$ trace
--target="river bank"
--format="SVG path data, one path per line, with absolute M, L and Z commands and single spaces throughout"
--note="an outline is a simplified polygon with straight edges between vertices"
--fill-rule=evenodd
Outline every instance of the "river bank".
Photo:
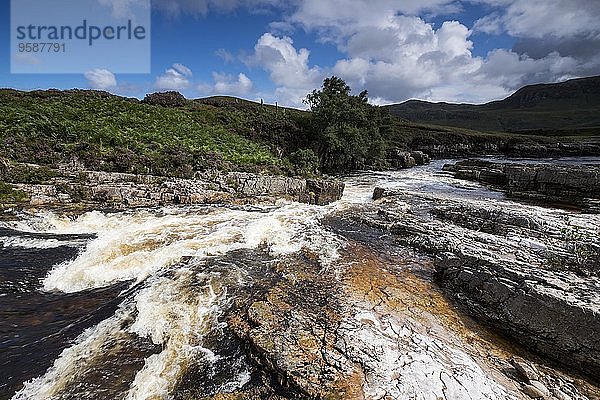
M 8 164 L 4 175 L 8 177 L 13 192 L 20 194 L 4 201 L 9 205 L 11 201 L 22 206 L 47 207 L 66 206 L 83 209 L 111 208 L 116 209 L 126 209 L 142 207 L 157 207 L 169 205 L 183 205 L 229 203 L 258 203 L 283 198 L 309 204 L 324 205 L 340 199 L 343 192 L 344 184 L 331 178 L 312 178 L 308 179 L 243 172 L 225 172 L 216 170 L 196 172 L 193 178 L 187 179 L 162 176 L 132 174 L 86 170 L 81 164 L 65 165 L 55 169 L 35 165 L 17 164 Z
M 0 196 L 0 207 L 14 205 L 25 207 L 55 207 L 85 210 L 103 209 L 127 209 L 143 207 L 158 207 L 170 205 L 271 203 L 280 198 L 307 204 L 326 205 L 342 199 L 344 184 L 341 180 L 330 177 L 319 176 L 307 178 L 257 173 L 215 170 L 196 171 L 190 179 L 182 178 L 88 170 L 84 165 L 76 160 L 53 167 L 28 164 L 0 160 L 1 183 L 5 186 L 4 196 Z M 405 169 L 428 164 L 431 159 L 422 152 L 407 152 L 394 149 L 388 152 L 385 164 L 394 169 Z

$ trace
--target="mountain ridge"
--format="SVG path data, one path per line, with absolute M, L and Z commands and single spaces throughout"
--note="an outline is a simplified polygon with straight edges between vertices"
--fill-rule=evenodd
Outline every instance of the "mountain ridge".
M 574 79 L 558 83 L 529 85 L 521 88 L 507 98 L 483 104 L 454 103 L 438 102 L 434 103 L 420 100 L 411 100 L 401 103 L 384 106 L 394 116 L 416 123 L 427 123 L 488 131 L 525 132 L 535 130 L 560 131 L 565 130 L 583 130 L 586 135 L 591 127 L 600 134 L 600 75 L 591 77 Z

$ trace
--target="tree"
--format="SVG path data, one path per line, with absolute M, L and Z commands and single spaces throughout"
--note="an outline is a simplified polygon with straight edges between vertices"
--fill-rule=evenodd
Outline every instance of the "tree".
M 380 129 L 382 118 L 384 114 L 380 108 L 368 104 L 368 91 L 363 91 L 357 96 L 350 95 L 351 89 L 343 79 L 333 76 L 324 80 L 323 87 L 308 94 L 305 100 L 311 111 L 310 144 L 318 158 L 321 169 L 325 172 L 338 172 L 347 170 L 364 168 L 366 164 L 381 156 L 384 150 Z

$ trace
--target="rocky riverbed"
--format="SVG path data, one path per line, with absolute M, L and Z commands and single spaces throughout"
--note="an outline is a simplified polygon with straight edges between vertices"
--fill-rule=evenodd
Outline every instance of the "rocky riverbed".
M 411 143 L 411 148 L 421 151 L 436 159 L 451 158 L 462 158 L 487 156 L 524 157 L 543 159 L 562 157 L 600 157 L 600 142 L 594 137 L 588 139 L 557 142 L 556 139 L 550 140 L 539 139 L 518 141 L 513 139 L 499 136 L 481 137 L 458 136 L 451 141 L 443 139 L 425 138 Z
M 183 205 L 225 203 L 259 202 L 282 197 L 309 204 L 324 205 L 341 199 L 344 185 L 339 181 L 323 179 L 304 179 L 239 172 L 226 173 L 215 171 L 199 173 L 192 179 L 187 179 L 81 170 L 74 173 L 63 173 L 43 183 L 15 183 L 15 188 L 25 193 L 27 197 L 26 203 L 33 206 L 81 205 L 89 208 L 98 207 L 126 208 L 151 207 L 179 204 Z
M 600 165 L 578 165 L 554 163 L 507 163 L 473 159 L 445 165 L 443 170 L 452 172 L 456 178 L 470 180 L 489 184 L 507 192 L 508 195 L 519 198 L 558 204 L 577 206 L 591 212 L 600 212 Z
M 279 198 L 310 204 L 325 205 L 340 200 L 344 189 L 344 182 L 331 178 L 314 178 L 310 179 L 241 172 L 226 172 L 215 170 L 198 171 L 190 179 L 87 170 L 84 165 L 75 160 L 71 163 L 51 167 L 29 164 L 15 163 L 0 159 L 0 183 L 7 182 L 22 196 L 19 206 L 43 206 L 47 207 L 70 206 L 87 209 L 102 208 L 124 209 L 173 205 L 215 204 L 222 203 L 251 203 L 272 202 Z M 405 169 L 430 163 L 429 156 L 419 151 L 410 152 L 393 149 L 388 152 L 385 163 L 395 169 Z M 0 196 L 0 207 L 4 206 Z
M 10 267 L 26 253 L 32 260 L 45 257 L 38 270 L 39 281 L 7 274 L 0 305 L 4 315 L 0 330 L 18 338 L 35 331 L 36 353 L 28 353 L 29 346 L 6 347 L 13 365 L 3 365 L 2 371 L 19 370 L 20 359 L 36 366 L 37 376 L 8 374 L 0 388 L 2 397 L 20 399 L 401 399 L 598 399 L 598 321 L 600 298 L 597 261 L 598 216 L 516 202 L 476 182 L 455 179 L 438 161 L 426 167 L 346 177 L 343 199 L 323 206 L 279 200 L 273 204 L 178 206 L 110 212 L 87 212 L 75 217 L 51 212 L 24 213 L 3 225 L 4 261 Z M 68 302 L 85 302 L 93 319 L 81 319 L 78 307 L 62 307 L 56 318 L 74 328 L 62 335 L 59 324 L 40 324 L 34 306 L 31 320 L 16 320 L 17 304 L 7 301 L 17 295 L 21 308 L 49 297 Z M 50 358 L 36 356 L 46 345 Z M 53 312 L 44 308 L 42 317 L 48 320 Z M 96 298 L 108 305 L 98 308 Z

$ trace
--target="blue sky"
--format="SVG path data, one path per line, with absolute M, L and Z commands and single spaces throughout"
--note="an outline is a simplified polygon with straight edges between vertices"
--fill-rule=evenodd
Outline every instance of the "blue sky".
M 0 14 L 2 63 L 0 67 L 0 86 L 26 90 L 53 88 L 96 88 L 127 96 L 143 97 L 145 93 L 176 89 L 191 98 L 225 94 L 301 107 L 301 100 L 309 91 L 319 86 L 325 76 L 334 75 L 343 77 L 356 92 L 368 89 L 372 103 L 381 104 L 416 98 L 434 101 L 469 102 L 479 103 L 504 97 L 525 84 L 555 81 L 600 74 L 600 1 L 594 0 L 310 0 L 154 0 L 152 4 L 151 74 L 115 74 L 108 69 L 93 68 L 85 74 L 10 74 L 9 32 L 9 1 L 2 0 Z M 105 3 L 126 5 L 137 0 L 99 0 Z

